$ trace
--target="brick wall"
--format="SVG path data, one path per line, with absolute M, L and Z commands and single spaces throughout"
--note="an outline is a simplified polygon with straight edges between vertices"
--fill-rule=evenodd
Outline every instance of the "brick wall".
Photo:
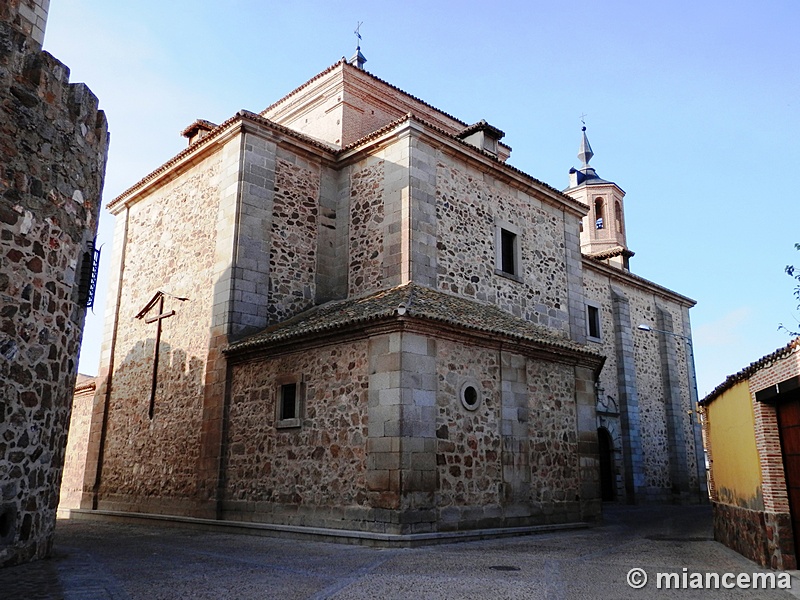
M 412 113 L 454 135 L 459 133 L 466 127 L 462 122 L 389 85 L 375 79 L 367 73 L 345 63 L 337 63 L 303 86 L 263 111 L 262 115 L 269 119 L 315 138 L 339 147 L 346 146 L 406 115 Z M 503 156 L 507 156 L 507 149 L 501 149 Z
M 755 418 L 755 436 L 762 469 L 762 486 L 765 510 L 776 514 L 789 513 L 789 506 L 776 409 L 773 404 L 755 401 L 755 396 L 757 392 L 796 376 L 800 374 L 800 345 L 790 345 L 787 352 L 778 353 L 773 360 L 767 362 L 750 375 L 748 382 Z

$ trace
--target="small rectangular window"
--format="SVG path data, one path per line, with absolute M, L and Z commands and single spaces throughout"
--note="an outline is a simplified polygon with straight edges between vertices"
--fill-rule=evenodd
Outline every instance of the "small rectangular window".
M 501 253 L 502 261 L 501 270 L 506 273 L 511 274 L 516 274 L 515 255 L 516 239 L 516 235 L 508 230 L 502 229 L 501 232 Z
M 277 420 L 276 427 L 281 428 L 300 427 L 301 423 L 301 385 L 296 381 L 288 381 L 284 379 L 284 383 L 280 383 L 278 388 L 276 413 L 277 411 Z
M 280 418 L 281 420 L 297 418 L 296 391 L 297 386 L 295 382 L 290 384 L 285 384 L 281 386 L 281 411 Z
M 596 305 L 587 304 L 587 334 L 589 338 L 598 341 L 601 339 L 600 307 Z
M 512 224 L 498 219 L 495 223 L 495 273 L 519 282 L 521 282 L 522 265 L 520 244 L 522 239 L 520 229 Z

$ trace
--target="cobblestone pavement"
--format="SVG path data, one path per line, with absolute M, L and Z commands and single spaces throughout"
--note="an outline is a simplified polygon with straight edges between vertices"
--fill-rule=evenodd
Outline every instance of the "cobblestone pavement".
M 615 507 L 606 507 L 604 524 L 589 529 L 407 549 L 379 549 L 349 545 L 280 539 L 178 527 L 59 520 L 53 559 L 0 570 L 0 599 L 118 600 L 127 599 L 376 599 L 512 599 L 681 598 L 724 599 L 753 598 L 775 599 L 800 597 L 800 580 L 792 578 L 794 590 L 696 589 L 657 589 L 656 572 L 689 573 L 743 573 L 766 572 L 712 539 L 709 507 Z M 626 584 L 626 576 L 633 567 L 643 567 L 650 579 L 645 589 L 633 589 Z

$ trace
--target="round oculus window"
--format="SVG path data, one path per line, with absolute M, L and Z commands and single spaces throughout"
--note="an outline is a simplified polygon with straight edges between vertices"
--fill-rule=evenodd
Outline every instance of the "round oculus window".
M 461 389 L 461 402 L 466 409 L 472 411 L 477 410 L 481 403 L 481 396 L 476 385 L 472 382 L 466 382 Z

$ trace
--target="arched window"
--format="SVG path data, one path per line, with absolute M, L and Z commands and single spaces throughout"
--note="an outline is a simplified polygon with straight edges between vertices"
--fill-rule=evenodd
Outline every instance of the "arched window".
M 615 217 L 617 232 L 623 233 L 623 227 L 622 210 L 620 202 L 616 200 L 615 207 Z
M 599 197 L 594 199 L 595 224 L 597 230 L 603 229 L 605 224 L 604 213 L 604 201 L 602 197 Z

